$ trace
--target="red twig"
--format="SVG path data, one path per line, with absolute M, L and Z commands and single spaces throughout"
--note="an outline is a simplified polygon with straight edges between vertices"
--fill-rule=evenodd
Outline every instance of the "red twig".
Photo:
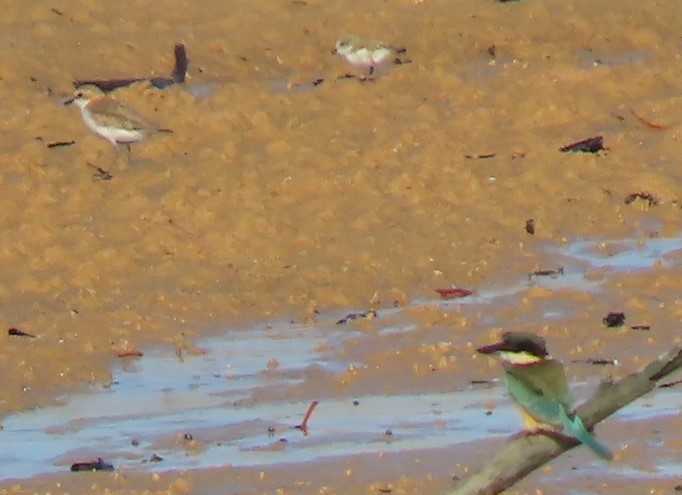
M 472 290 L 463 288 L 442 288 L 438 289 L 434 289 L 441 297 L 443 299 L 450 299 L 461 298 L 466 297 L 474 293 Z
M 660 124 L 652 122 L 640 116 L 632 110 L 630 110 L 630 113 L 640 122 L 646 126 L 652 129 L 659 130 L 665 130 L 669 128 L 670 126 L 668 125 Z
M 121 351 L 116 354 L 116 357 L 120 358 L 131 357 L 142 357 L 144 353 L 138 350 L 128 350 L 126 351 Z
M 312 401 L 307 410 L 303 420 L 301 424 L 296 426 L 296 429 L 298 429 L 304 432 L 304 434 L 307 434 L 307 428 L 308 422 L 314 410 L 318 404 L 319 402 L 315 400 L 316 401 Z

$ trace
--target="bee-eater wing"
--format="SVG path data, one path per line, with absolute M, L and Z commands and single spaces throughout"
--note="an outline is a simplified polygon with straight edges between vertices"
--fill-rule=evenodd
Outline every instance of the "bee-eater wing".
M 548 361 L 530 366 L 505 366 L 507 383 L 510 395 L 530 415 L 539 422 L 546 423 L 565 435 L 573 437 L 588 446 L 599 456 L 608 460 L 612 459 L 612 453 L 593 436 L 584 426 L 580 418 L 571 412 L 572 408 L 567 384 L 562 365 L 555 361 Z
M 532 417 L 537 421 L 551 426 L 560 431 L 565 428 L 562 416 L 566 415 L 563 405 L 541 388 L 537 387 L 534 383 L 524 379 L 516 373 L 508 372 L 506 376 L 506 380 L 509 392 L 514 401 Z

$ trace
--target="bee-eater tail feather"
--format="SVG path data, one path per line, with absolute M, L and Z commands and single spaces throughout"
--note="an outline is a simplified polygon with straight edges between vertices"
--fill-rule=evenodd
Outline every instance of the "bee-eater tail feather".
M 604 445 L 597 440 L 596 437 L 585 428 L 581 420 L 577 416 L 573 421 L 573 436 L 582 443 L 587 446 L 602 458 L 609 461 L 613 459 L 613 455 L 609 448 Z

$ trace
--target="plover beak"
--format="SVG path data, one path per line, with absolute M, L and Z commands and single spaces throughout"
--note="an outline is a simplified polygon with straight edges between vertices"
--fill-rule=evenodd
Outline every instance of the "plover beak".
M 63 101 L 63 105 L 68 105 L 73 103 L 76 99 L 83 98 L 84 94 L 81 92 L 76 92 L 76 93 L 69 97 Z

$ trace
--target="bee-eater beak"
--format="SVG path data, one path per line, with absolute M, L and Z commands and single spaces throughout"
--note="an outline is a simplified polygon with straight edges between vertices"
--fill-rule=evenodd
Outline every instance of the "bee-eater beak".
M 494 354 L 504 350 L 504 343 L 502 342 L 492 344 L 488 345 L 475 349 L 480 353 L 485 354 Z
M 77 96 L 73 95 L 67 98 L 63 101 L 63 105 L 67 105 L 71 104 L 75 101 L 76 97 Z

